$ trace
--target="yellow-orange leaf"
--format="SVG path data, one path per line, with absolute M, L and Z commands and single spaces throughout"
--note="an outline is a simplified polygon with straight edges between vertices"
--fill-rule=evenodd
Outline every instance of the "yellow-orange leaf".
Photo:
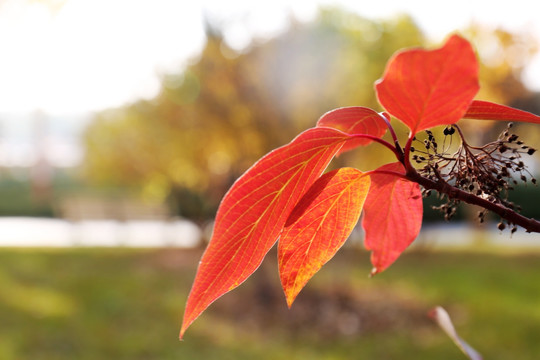
M 333 257 L 349 236 L 359 217 L 370 186 L 370 178 L 355 168 L 341 168 L 321 176 L 302 198 L 291 214 L 280 237 L 278 248 L 279 269 L 281 281 L 286 297 L 289 308 L 298 294 L 315 273 L 328 261 Z

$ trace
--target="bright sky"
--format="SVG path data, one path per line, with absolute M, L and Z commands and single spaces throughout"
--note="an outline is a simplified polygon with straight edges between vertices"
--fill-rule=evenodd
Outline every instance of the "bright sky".
M 318 4 L 331 5 L 339 4 L 368 17 L 387 17 L 398 12 L 409 12 L 429 36 L 438 41 L 450 32 L 474 21 L 518 31 L 533 30 L 540 40 L 540 23 L 536 1 L 516 0 L 495 5 L 494 1 L 457 0 L 448 2 L 412 0 L 344 1 L 295 1 L 275 0 L 271 2 L 236 1 L 123 0 L 0 0 L 0 113 L 30 113 L 40 109 L 49 114 L 81 113 L 119 105 L 139 97 L 151 97 L 158 90 L 158 75 L 172 69 L 176 69 L 200 49 L 204 40 L 203 15 L 222 21 L 226 25 L 225 37 L 235 46 L 240 47 L 248 42 L 252 33 L 259 35 L 274 34 L 284 27 L 288 13 L 305 21 L 314 15 Z M 540 55 L 528 73 L 527 83 L 540 91 Z

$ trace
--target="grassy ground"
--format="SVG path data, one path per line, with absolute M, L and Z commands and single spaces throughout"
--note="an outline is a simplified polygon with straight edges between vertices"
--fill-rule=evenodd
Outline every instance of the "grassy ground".
M 464 358 L 450 341 L 425 315 L 434 305 L 442 305 L 449 311 L 460 334 L 487 359 L 536 359 L 540 351 L 540 254 L 491 254 L 472 252 L 409 252 L 386 272 L 370 279 L 366 276 L 370 270 L 366 252 L 343 251 L 318 274 L 299 297 L 291 310 L 287 309 L 278 285 L 274 254 L 247 283 L 217 301 L 189 329 L 183 342 L 177 340 L 182 311 L 201 251 L 193 250 L 71 249 L 41 250 L 0 249 L 0 359 L 236 359 L 457 359 Z

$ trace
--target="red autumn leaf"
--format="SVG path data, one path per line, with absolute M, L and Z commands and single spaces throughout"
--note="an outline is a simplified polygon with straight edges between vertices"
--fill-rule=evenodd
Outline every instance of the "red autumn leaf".
M 280 237 L 278 248 L 279 269 L 281 281 L 286 297 L 289 308 L 298 294 L 315 273 L 327 262 L 333 257 L 349 236 L 358 220 L 370 186 L 370 178 L 355 168 L 342 168 L 328 173 L 320 177 L 306 193 L 292 212 Z
M 212 238 L 200 262 L 194 282 L 187 301 L 182 327 L 180 333 L 180 339 L 189 325 L 214 301 L 219 297 L 238 286 L 254 272 L 277 239 L 290 213 L 302 196 L 322 173 L 333 157 L 351 136 L 333 128 L 311 128 L 302 133 L 290 143 L 267 154 L 256 163 L 235 182 L 223 199 L 218 210 Z
M 397 162 L 384 165 L 377 169 L 371 176 L 371 187 L 364 206 L 364 214 L 362 224 L 365 231 L 365 245 L 368 250 L 372 250 L 371 261 L 374 267 L 372 274 L 381 272 L 394 262 L 399 256 L 414 240 L 417 236 L 421 227 L 423 212 L 421 191 L 419 185 L 397 176 L 385 173 L 377 173 L 377 171 L 390 171 L 405 174 L 404 168 L 401 163 Z
M 365 134 L 380 138 L 385 134 L 388 128 L 385 121 L 380 114 L 370 108 L 355 106 L 335 109 L 324 114 L 317 122 L 317 127 L 332 127 L 343 131 L 349 134 Z M 347 142 L 340 151 L 340 154 L 359 146 L 364 146 L 374 141 L 368 138 L 359 138 L 355 140 Z
M 462 118 L 485 120 L 517 121 L 522 122 L 527 122 L 540 124 L 540 116 L 525 111 L 502 105 L 490 102 L 475 100 L 471 104 Z
M 443 47 L 435 50 L 413 49 L 400 52 L 389 61 L 382 79 L 376 83 L 376 89 L 378 100 L 388 112 L 406 124 L 413 134 L 438 125 L 447 125 L 455 123 L 462 118 L 479 88 L 478 79 L 478 63 L 474 52 L 469 42 L 459 36 L 455 35 L 448 39 Z

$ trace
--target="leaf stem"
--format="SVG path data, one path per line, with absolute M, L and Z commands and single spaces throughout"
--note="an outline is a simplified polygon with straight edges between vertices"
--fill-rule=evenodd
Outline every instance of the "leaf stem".
M 410 133 L 410 134 L 407 142 L 404 149 L 404 152 L 401 159 L 400 160 L 404 166 L 407 172 L 411 171 L 415 171 L 414 167 L 411 165 L 410 158 L 410 149 L 413 141 L 415 137 L 413 132 Z
M 391 124 L 389 118 L 386 116 L 389 115 L 385 112 L 380 112 L 379 115 L 383 120 L 386 124 L 388 128 L 395 143 L 399 143 L 398 142 L 397 136 L 394 129 Z
M 393 127 L 390 122 L 388 113 L 384 112 L 380 112 L 379 115 L 383 120 L 386 124 L 389 130 L 391 135 L 394 142 L 394 145 L 397 152 L 396 155 L 397 156 L 399 161 L 402 161 L 403 157 L 403 151 L 399 143 L 397 136 Z
M 382 145 L 386 147 L 392 151 L 396 156 L 397 159 L 401 161 L 401 159 L 403 155 L 400 147 L 399 149 L 395 146 L 384 140 L 378 137 L 372 135 L 366 134 L 352 134 L 351 136 L 353 137 L 369 139 Z

